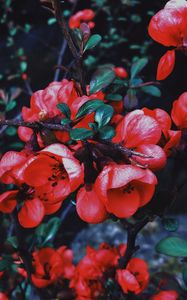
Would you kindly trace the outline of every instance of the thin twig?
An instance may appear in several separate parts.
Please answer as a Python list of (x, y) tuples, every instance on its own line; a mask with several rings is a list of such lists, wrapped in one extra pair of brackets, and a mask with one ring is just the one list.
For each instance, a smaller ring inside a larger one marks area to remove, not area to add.
[(68, 131), (70, 131), (70, 129), (69, 125), (64, 125), (51, 123), (39, 122), (29, 122), (16, 120), (12, 119), (13, 120), (0, 120), (0, 127), (3, 126), (16, 126), (16, 127), (20, 126), (27, 127), (33, 129), (40, 130), (44, 128), (51, 130)]

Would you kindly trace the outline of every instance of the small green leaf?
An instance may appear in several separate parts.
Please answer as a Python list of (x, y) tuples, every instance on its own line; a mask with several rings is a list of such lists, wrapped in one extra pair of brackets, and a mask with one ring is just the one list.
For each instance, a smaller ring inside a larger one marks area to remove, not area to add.
[(9, 257), (7, 257), (0, 260), (0, 272), (4, 270), (5, 270), (5, 269), (10, 267), (12, 263), (12, 259)]
[(27, 69), (27, 62), (26, 61), (22, 61), (20, 64), (20, 69), (23, 74)]
[(121, 101), (123, 99), (122, 95), (118, 94), (109, 94), (106, 96), (106, 100), (115, 101)]
[(187, 241), (184, 240), (178, 237), (169, 237), (162, 239), (157, 245), (156, 247), (156, 251), (162, 254), (175, 257), (187, 257)]
[(131, 79), (135, 78), (146, 65), (148, 63), (148, 59), (146, 58), (141, 58), (143, 59), (139, 59), (132, 65), (131, 70)]
[(94, 131), (83, 128), (74, 128), (76, 129), (72, 129), (70, 132), (70, 135), (71, 139), (76, 141), (79, 140), (84, 140), (91, 137), (92, 135), (93, 137), (93, 132)]
[(155, 86), (151, 85), (142, 87), (141, 86), (141, 90), (146, 93), (153, 96), (158, 97), (162, 96), (161, 95), (161, 92), (159, 88)]
[(72, 121), (70, 119), (66, 118), (65, 118), (61, 120), (61, 124), (64, 125), (68, 124)]
[(47, 22), (48, 25), (52, 25), (52, 24), (56, 23), (56, 18), (49, 18)]
[(8, 104), (6, 106), (6, 112), (10, 111), (15, 108), (17, 103), (15, 103), (17, 102), (13, 100), (13, 101), (8, 102)]
[(108, 124), (108, 123), (111, 119), (113, 115), (114, 111), (113, 107), (109, 105), (104, 105), (100, 107), (96, 110), (95, 116), (95, 120), (98, 124), (98, 126), (99, 128), (104, 126)]
[(18, 241), (16, 236), (12, 236), (8, 238), (7, 238), (6, 242), (10, 244), (11, 244), (12, 247), (16, 249), (18, 248)]
[(5, 131), (8, 136), (12, 136), (16, 135), (17, 131), (15, 127), (11, 126), (10, 125), (7, 129), (6, 127), (6, 131)]
[(115, 131), (113, 127), (111, 126), (104, 126), (103, 128), (99, 129), (99, 135), (100, 139), (107, 140), (112, 139), (115, 135)]
[(91, 36), (88, 40), (84, 48), (84, 52), (89, 49), (91, 49), (95, 47), (102, 39), (102, 38), (99, 34), (95, 34)]
[(90, 113), (94, 111), (96, 111), (97, 108), (105, 104), (104, 103), (104, 102), (100, 100), (94, 99), (96, 100), (90, 100), (83, 104), (79, 109), (77, 113), (76, 118), (79, 118)]
[(91, 94), (100, 91), (105, 88), (110, 84), (112, 83), (115, 78), (115, 73), (111, 68), (107, 67), (101, 67), (103, 68), (99, 68), (94, 74), (91, 80), (90, 85), (90, 92)]
[(162, 223), (164, 227), (167, 231), (174, 232), (178, 229), (179, 223), (177, 219), (173, 218), (164, 218), (162, 221)]
[(69, 119), (71, 116), (71, 112), (67, 104), (65, 103), (59, 103), (57, 106), (58, 109)]
[(37, 237), (38, 236), (42, 238), (42, 243), (43, 245), (50, 241), (56, 233), (58, 230), (61, 224), (60, 218), (54, 217), (48, 223), (44, 223), (39, 226), (36, 230)]

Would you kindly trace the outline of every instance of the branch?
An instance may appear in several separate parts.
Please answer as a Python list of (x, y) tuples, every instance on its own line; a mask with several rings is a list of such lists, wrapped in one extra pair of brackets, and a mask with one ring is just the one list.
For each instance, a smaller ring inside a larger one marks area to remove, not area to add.
[(127, 230), (127, 247), (125, 253), (125, 255), (119, 259), (119, 268), (126, 268), (127, 265), (133, 255), (139, 248), (140, 247), (136, 245), (136, 238), (138, 234), (146, 224), (152, 221), (153, 221), (153, 217), (151, 217), (149, 216), (134, 225), (128, 224), (130, 223), (125, 223), (125, 225), (124, 225)]
[(40, 130), (44, 128), (51, 130), (60, 131), (70, 131), (71, 127), (70, 129), (69, 125), (64, 125), (51, 123), (39, 122), (29, 122), (16, 120), (12, 119), (13, 120), (0, 120), (0, 127), (3, 126), (14, 126), (18, 127), (21, 126), (26, 127), (37, 130)]
[(86, 94), (86, 86), (84, 82), (84, 77), (82, 69), (83, 68), (82, 63), (82, 54), (78, 51), (76, 46), (73, 40), (68, 26), (67, 25), (65, 20), (61, 12), (61, 5), (60, 0), (51, 0), (54, 12), (54, 14), (66, 40), (72, 54), (75, 59), (79, 76), (80, 83), (81, 89), (82, 94)]

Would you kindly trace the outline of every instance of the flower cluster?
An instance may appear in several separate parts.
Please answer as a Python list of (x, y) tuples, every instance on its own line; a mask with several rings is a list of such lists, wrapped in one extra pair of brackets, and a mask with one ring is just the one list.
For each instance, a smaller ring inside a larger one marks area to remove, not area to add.
[[(112, 109), (113, 104), (105, 99), (105, 95), (101, 92), (89, 95), (79, 96), (79, 89), (74, 81), (63, 80), (62, 82), (53, 82), (45, 89), (34, 93), (31, 98), (30, 108), (23, 107), (22, 114), (24, 121), (31, 122), (42, 122), (47, 125), (53, 122), (58, 127), (46, 135), (46, 129), (35, 132), (30, 128), (20, 126), (18, 130), (19, 137), (28, 144), (21, 152), (10, 151), (4, 154), (0, 162), (0, 181), (5, 184), (13, 184), (14, 188), (0, 195), (0, 212), (10, 213), (17, 207), (19, 221), (22, 226), (30, 228), (38, 226), (46, 215), (50, 215), (58, 211), (66, 198), (73, 192), (77, 192), (76, 201), (77, 211), (81, 219), (89, 223), (97, 223), (103, 221), (112, 214), (119, 218), (127, 218), (133, 215), (141, 207), (147, 204), (153, 197), (157, 180), (154, 172), (161, 169), (165, 166), (168, 156), (179, 143), (181, 138), (181, 130), (172, 130), (172, 122), (170, 116), (162, 109), (151, 110), (147, 108), (134, 110), (124, 116), (116, 112), (108, 123), (115, 128), (115, 135), (111, 141), (94, 138), (94, 132), (92, 137), (88, 137), (87, 142), (72, 139), (71, 132), (78, 129), (84, 129), (91, 133), (91, 124), (97, 125), (96, 112), (88, 107), (95, 104), (98, 109), (105, 107), (115, 110), (115, 105)], [(174, 103), (171, 115), (174, 122), (180, 129), (186, 128), (186, 92)], [(60, 123), (65, 124), (62, 131), (58, 129)], [(37, 151), (35, 151), (32, 138), (37, 146)]]

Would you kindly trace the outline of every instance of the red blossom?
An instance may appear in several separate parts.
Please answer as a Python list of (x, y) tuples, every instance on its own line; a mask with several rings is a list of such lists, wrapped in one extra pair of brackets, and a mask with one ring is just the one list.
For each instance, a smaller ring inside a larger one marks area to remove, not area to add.
[(126, 218), (131, 216), (137, 211), (139, 207), (143, 206), (148, 203), (151, 199), (154, 193), (157, 180), (154, 174), (149, 170), (141, 169), (135, 166), (127, 165), (123, 165), (112, 164), (105, 166), (103, 170), (99, 175), (96, 181), (95, 186), (99, 197), (105, 205), (108, 212), (111, 213), (120, 218)]
[(116, 128), (116, 135), (113, 139), (114, 142), (121, 143), (128, 148), (132, 148), (139, 152), (151, 156), (148, 158), (138, 157), (134, 157), (135, 161), (155, 171), (164, 167), (166, 163), (166, 156), (164, 152), (160, 147), (156, 145), (159, 141), (161, 137), (161, 127), (156, 119), (151, 114), (147, 114), (142, 110), (135, 110), (127, 114), (118, 124)]
[(179, 299), (179, 296), (177, 292), (173, 290), (169, 290), (167, 291), (162, 291), (157, 294), (153, 296), (152, 296), (150, 300), (175, 300)]
[(187, 30), (187, 3), (185, 0), (177, 1), (170, 0), (165, 6), (164, 9), (160, 10), (157, 14), (152, 17), (148, 30), (151, 37), (156, 41), (166, 46), (170, 46), (179, 47), (186, 46)]
[(158, 64), (157, 71), (156, 79), (159, 80), (163, 80), (169, 76), (172, 72), (174, 68), (175, 62), (175, 51), (173, 50), (168, 50), (161, 58)]
[(58, 281), (60, 279), (70, 279), (72, 276), (74, 271), (74, 267), (72, 264), (72, 251), (68, 249), (64, 246), (63, 246), (56, 250), (54, 249), (49, 247), (38, 250), (33, 253), (33, 265), (34, 271), (32, 275), (32, 280), (35, 285), (39, 288), (42, 288), (47, 286)]
[(92, 28), (95, 26), (95, 23), (91, 21), (94, 19), (95, 15), (94, 11), (91, 9), (85, 9), (80, 11), (79, 11), (72, 16), (70, 17), (69, 22), (69, 26), (71, 29), (78, 28), (79, 28), (82, 22), (87, 22), (89, 27)]
[(117, 270), (116, 275), (117, 280), (121, 287), (124, 293), (126, 294), (129, 292), (134, 292), (132, 293), (138, 294), (142, 292), (147, 286), (149, 282), (149, 276), (148, 267), (147, 263), (143, 260), (138, 258), (132, 258), (128, 264), (126, 269), (123, 269)]
[(187, 128), (187, 92), (186, 92), (179, 96), (178, 100), (177, 100), (173, 102), (173, 106), (172, 108), (171, 115), (172, 119), (175, 124), (179, 129), (183, 129)]
[(89, 189), (86, 189), (86, 187), (82, 187), (78, 192), (76, 197), (77, 201), (76, 206), (77, 212), (80, 218), (84, 221), (90, 223), (98, 223), (102, 222), (107, 218), (108, 214), (105, 207), (103, 203), (99, 198), (96, 193), (94, 187)]
[(125, 68), (121, 67), (116, 67), (112, 69), (115, 71), (116, 75), (117, 76), (123, 79), (124, 79), (128, 77), (128, 74)]

